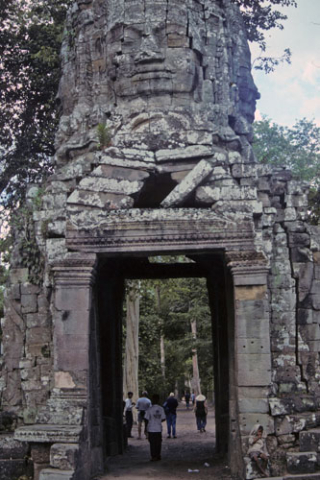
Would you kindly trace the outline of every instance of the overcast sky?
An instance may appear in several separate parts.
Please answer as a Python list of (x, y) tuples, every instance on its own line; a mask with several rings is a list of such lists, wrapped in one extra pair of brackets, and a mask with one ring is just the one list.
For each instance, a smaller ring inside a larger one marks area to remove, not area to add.
[[(256, 119), (259, 119), (261, 114), (265, 114), (277, 123), (290, 126), (299, 118), (315, 119), (316, 123), (320, 126), (320, 0), (297, 0), (298, 8), (286, 8), (282, 10), (288, 15), (288, 20), (284, 22), (284, 30), (273, 30), (267, 34), (267, 42), (270, 47), (267, 53), (273, 56), (280, 56), (284, 49), (290, 47), (292, 54), (292, 61), (291, 65), (286, 64), (278, 66), (275, 72), (267, 75), (258, 71), (253, 71), (256, 84), (261, 94), (261, 98), (257, 103)], [(257, 50), (253, 45), (252, 52), (252, 62), (257, 55)]]

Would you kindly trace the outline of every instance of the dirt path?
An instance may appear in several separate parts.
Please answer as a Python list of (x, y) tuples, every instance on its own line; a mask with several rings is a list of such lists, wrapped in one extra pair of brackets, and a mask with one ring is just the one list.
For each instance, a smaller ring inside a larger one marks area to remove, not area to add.
[(129, 440), (129, 445), (125, 454), (110, 458), (108, 462), (108, 473), (99, 480), (110, 480), (114, 478), (129, 480), (148, 480), (152, 479), (175, 480), (183, 480), (187, 479), (204, 480), (214, 479), (221, 480), (229, 480), (237, 478), (231, 476), (230, 471), (225, 462), (221, 457), (214, 455), (215, 435), (215, 426), (213, 409), (209, 410), (206, 432), (202, 433), (197, 432), (194, 413), (181, 405), (177, 412), (177, 439), (167, 439), (165, 422), (163, 426), (162, 460), (158, 462), (150, 462), (149, 444), (146, 439), (137, 440), (137, 427), (133, 426), (133, 434), (135, 438)]

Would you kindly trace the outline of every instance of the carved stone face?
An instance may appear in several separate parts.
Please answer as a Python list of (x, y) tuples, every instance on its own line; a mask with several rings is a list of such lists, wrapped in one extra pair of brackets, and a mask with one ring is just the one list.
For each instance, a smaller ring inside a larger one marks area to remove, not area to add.
[[(191, 41), (187, 29), (187, 23), (179, 21), (179, 25), (175, 24), (178, 11), (175, 16), (172, 9), (171, 20), (167, 18), (167, 2), (158, 2), (157, 7), (160, 11), (160, 18), (146, 14), (137, 18), (126, 13), (126, 2), (124, 6), (125, 10), (124, 15), (125, 21), (123, 25), (115, 24), (110, 28), (107, 37), (107, 42), (113, 51), (108, 57), (108, 73), (113, 83), (113, 88), (117, 96), (124, 97), (146, 95), (190, 93), (196, 88), (198, 81), (199, 58), (195, 50), (190, 47)], [(113, 47), (118, 44), (118, 49)]]

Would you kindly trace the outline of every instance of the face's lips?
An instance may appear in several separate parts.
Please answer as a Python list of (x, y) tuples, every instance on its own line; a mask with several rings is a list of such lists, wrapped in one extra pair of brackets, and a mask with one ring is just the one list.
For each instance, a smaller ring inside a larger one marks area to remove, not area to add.
[(174, 72), (169, 68), (162, 63), (156, 63), (152, 62), (152, 63), (140, 65), (135, 68), (134, 71), (129, 74), (128, 77), (132, 78), (138, 77), (142, 79), (161, 78), (171, 78)]
[(146, 72), (136, 73), (131, 76), (131, 79), (133, 82), (138, 81), (142, 81), (156, 79), (165, 79), (172, 80), (172, 76), (171, 72), (163, 71), (149, 71), (151, 72)]

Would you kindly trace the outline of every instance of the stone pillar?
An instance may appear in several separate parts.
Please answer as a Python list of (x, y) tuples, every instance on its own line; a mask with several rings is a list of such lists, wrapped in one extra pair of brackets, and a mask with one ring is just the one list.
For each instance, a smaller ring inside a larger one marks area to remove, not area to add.
[(50, 465), (50, 444), (46, 443), (31, 443), (31, 455), (33, 462), (34, 467), (34, 471), (33, 480), (39, 480), (40, 473), (42, 470)]
[(80, 451), (76, 468), (76, 478), (89, 478), (92, 472), (101, 471), (101, 461), (100, 456), (96, 451), (91, 432), (93, 425), (92, 411), (90, 403), (90, 363), (95, 361), (91, 355), (96, 355), (96, 351), (92, 352), (92, 345), (91, 338), (94, 334), (91, 326), (94, 307), (92, 287), (95, 279), (96, 265), (96, 254), (73, 254), (69, 258), (54, 265), (53, 269), (54, 275), (53, 331), (54, 359), (54, 395), (61, 399), (67, 410), (74, 411), (80, 407), (82, 411), (81, 419), (77, 418), (76, 423), (80, 422), (83, 430), (79, 447)]
[(239, 425), (238, 431), (230, 428), (231, 435), (230, 446), (237, 442), (235, 437), (240, 434), (244, 455), (247, 448), (246, 439), (255, 423), (262, 424), (267, 434), (274, 433), (274, 421), (269, 414), (268, 399), (268, 393), (271, 382), (271, 362), (269, 309), (267, 275), (269, 270), (266, 259), (261, 253), (251, 252), (229, 253), (227, 259), (233, 282), (234, 322), (234, 371), (230, 383), (233, 394), (231, 394), (230, 417), (231, 425)]
[(94, 254), (84, 254), (83, 257), (75, 255), (53, 266), (55, 288), (54, 293), (53, 324), (54, 328), (53, 338), (54, 348), (54, 388), (68, 390), (72, 396), (72, 391), (86, 391), (88, 383), (89, 357), (90, 319), (90, 311), (92, 299), (92, 293), (91, 288), (94, 281), (96, 257)]

